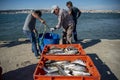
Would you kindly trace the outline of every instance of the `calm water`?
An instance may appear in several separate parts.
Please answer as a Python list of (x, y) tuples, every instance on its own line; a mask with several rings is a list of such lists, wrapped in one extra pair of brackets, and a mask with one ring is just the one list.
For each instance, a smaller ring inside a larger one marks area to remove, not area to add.
[[(110, 13), (83, 13), (79, 19), (78, 20), (77, 28), (78, 34), (79, 39), (87, 39), (85, 38), (94, 39), (120, 39), (120, 14)], [(28, 14), (0, 14), (0, 40), (17, 40), (17, 39), (25, 37), (22, 31), (22, 29), (25, 19), (27, 15)], [(57, 23), (57, 17), (55, 15), (47, 13), (44, 13), (42, 17), (44, 18), (49, 26), (50, 27), (54, 27)], [(43, 25), (40, 24), (38, 20), (36, 26), (40, 34), (43, 30)], [(62, 31), (62, 29), (55, 31), (55, 33), (59, 33), (59, 35)]]

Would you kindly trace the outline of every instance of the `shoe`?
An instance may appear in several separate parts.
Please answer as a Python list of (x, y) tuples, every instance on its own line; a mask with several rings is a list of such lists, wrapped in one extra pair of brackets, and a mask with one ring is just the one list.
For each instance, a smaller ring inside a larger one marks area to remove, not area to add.
[(40, 59), (41, 56), (36, 56), (37, 59)]
[(32, 52), (33, 53), (34, 53), (33, 49)]

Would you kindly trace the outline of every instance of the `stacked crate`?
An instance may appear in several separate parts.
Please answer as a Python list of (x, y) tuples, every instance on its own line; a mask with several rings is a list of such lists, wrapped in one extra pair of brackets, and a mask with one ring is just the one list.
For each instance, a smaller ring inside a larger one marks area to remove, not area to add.
[[(39, 62), (38, 63), (37, 67), (36, 68), (33, 76), (34, 78), (34, 80), (100, 80), (100, 75), (98, 71), (93, 62), (89, 56), (88, 57), (80, 44), (69, 44), (55, 45), (51, 44), (46, 46), (45, 45), (43, 52), (42, 51), (42, 56)], [(63, 61), (73, 61), (75, 60), (78, 59), (82, 60), (86, 63), (88, 71), (91, 75), (89, 76), (47, 76), (45, 75), (45, 71), (43, 69), (44, 66), (46, 61), (48, 60)], [(54, 46), (60, 48), (65, 48), (69, 46), (72, 46), (78, 49), (79, 53), (78, 54), (74, 54), (73, 56), (73, 54), (69, 55), (60, 55), (46, 54), (50, 48), (50, 47)]]

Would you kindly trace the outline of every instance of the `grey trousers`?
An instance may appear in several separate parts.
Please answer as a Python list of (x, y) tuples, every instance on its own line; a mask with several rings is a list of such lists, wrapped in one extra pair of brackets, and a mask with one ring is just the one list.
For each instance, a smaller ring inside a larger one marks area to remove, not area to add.
[(74, 27), (74, 25), (70, 25), (65, 29), (64, 27), (63, 30), (62, 37), (60, 41), (60, 44), (71, 44), (72, 42), (72, 35)]

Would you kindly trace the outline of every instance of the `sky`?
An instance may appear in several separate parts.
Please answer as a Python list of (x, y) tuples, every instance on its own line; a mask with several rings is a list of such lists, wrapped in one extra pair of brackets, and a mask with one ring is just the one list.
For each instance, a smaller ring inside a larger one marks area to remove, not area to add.
[[(62, 8), (66, 8), (66, 2), (70, 0), (0, 0), (0, 10), (5, 10), (14, 9), (12, 10), (17, 9), (50, 9), (52, 5), (57, 5)], [(83, 10), (120, 10), (120, 0), (71, 0), (73, 3), (73, 5)]]

